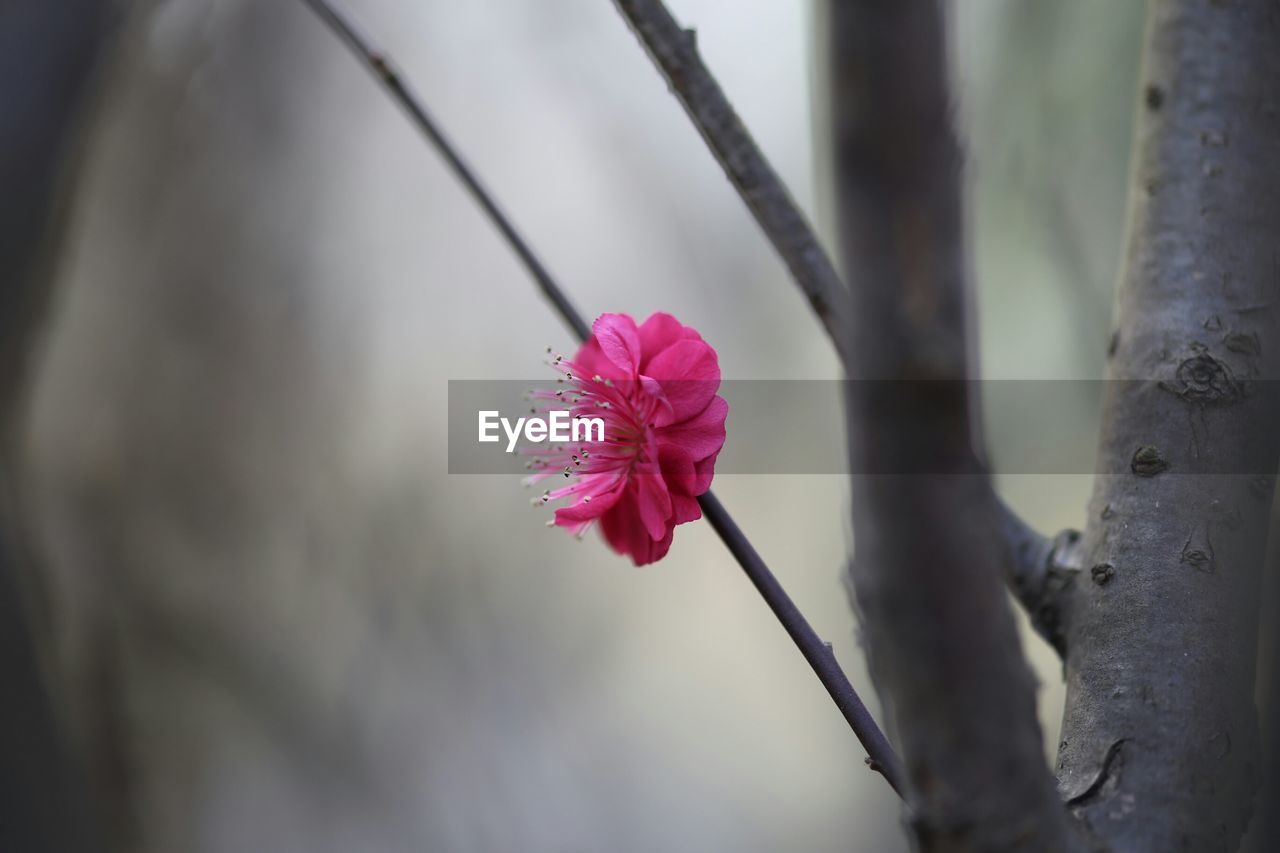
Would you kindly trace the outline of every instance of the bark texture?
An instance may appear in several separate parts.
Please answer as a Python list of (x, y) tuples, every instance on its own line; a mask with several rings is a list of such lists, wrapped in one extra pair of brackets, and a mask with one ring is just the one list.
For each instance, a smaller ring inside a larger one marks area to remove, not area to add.
[(906, 768), (913, 833), (919, 849), (931, 851), (1072, 850), (1074, 839), (1045, 761), (1035, 709), (1033, 677), (1022, 655), (1001, 578), (1006, 552), (1000, 536), (1000, 516), (972, 439), (966, 336), (966, 259), (962, 223), (961, 156), (951, 127), (943, 15), (934, 0), (864, 0), (831, 4), (832, 109), (840, 236), (846, 278), (854, 283), (847, 345), (850, 353), (849, 414), (855, 559), (851, 575), (871, 668)]
[(1151, 4), (1131, 200), (1131, 220), (1103, 421), (1098, 476), (1082, 544), (1087, 559), (1065, 622), (1068, 694), (1059, 757), (1059, 780), (1069, 803), (1099, 847), (1127, 851), (1234, 851), (1250, 817), (1260, 766), (1253, 698), (1257, 597), (1275, 469), (1277, 356), (1280, 352), (1280, 254), (1280, 5), (1270, 0), (1157, 0)]

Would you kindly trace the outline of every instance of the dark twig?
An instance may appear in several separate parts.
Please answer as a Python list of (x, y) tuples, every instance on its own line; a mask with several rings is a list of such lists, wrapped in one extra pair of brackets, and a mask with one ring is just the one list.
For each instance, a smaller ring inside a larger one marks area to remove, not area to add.
[(302, 0), (377, 78), (391, 98), (401, 106), (414, 124), (428, 139), (501, 233), (558, 313), (580, 339), (590, 334), (590, 327), (572, 305), (533, 251), (441, 130), (407, 81), (392, 64), (389, 59), (362, 31), (351, 16), (337, 5), (326, 0)]
[(846, 357), (842, 323), (847, 311), (848, 294), (831, 261), (799, 209), (698, 54), (694, 30), (683, 30), (660, 0), (614, 0), (617, 7), (632, 28), (769, 240), (773, 245), (824, 326), (842, 360)]
[(1006, 546), (1005, 581), (1027, 613), (1035, 629), (1064, 659), (1066, 654), (1065, 625), (1068, 618), (1071, 600), (1070, 592), (1082, 566), (1081, 539), (1078, 531), (1067, 529), (1050, 538), (1033, 529), (996, 495), (994, 499), (998, 511), (1001, 536)]
[(829, 647), (821, 640), (723, 506), (710, 491), (698, 499), (705, 517), (733, 554), (811, 666), (870, 756), (868, 765), (882, 773), (895, 792), (903, 794), (901, 769), (897, 756), (849, 681)]
[[(720, 502), (710, 491), (699, 499), (704, 514), (805, 657), (869, 755), (868, 766), (881, 773), (895, 791), (902, 794), (900, 764), (892, 748), (852, 686), (830, 649), (824, 644)], [(590, 334), (589, 327), (487, 191), (431, 118), (422, 103), (387, 58), (355, 25), (349, 15), (327, 0), (303, 0), (371, 70), (449, 164), (518, 255), (525, 266), (555, 308), (581, 341)]]

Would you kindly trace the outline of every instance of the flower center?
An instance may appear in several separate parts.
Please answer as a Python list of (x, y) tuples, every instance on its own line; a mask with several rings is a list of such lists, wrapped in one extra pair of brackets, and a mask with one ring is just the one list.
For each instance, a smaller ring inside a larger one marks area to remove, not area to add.
[[(561, 499), (569, 499), (568, 508), (616, 497), (616, 492), (624, 488), (638, 464), (648, 462), (653, 417), (660, 403), (657, 397), (645, 391), (641, 382), (629, 380), (618, 382), (595, 375), (588, 376), (581, 366), (557, 353), (547, 362), (559, 375), (556, 389), (535, 389), (526, 396), (533, 401), (532, 413), (545, 413), (567, 410), (572, 418), (598, 418), (604, 422), (603, 439), (555, 446), (537, 452), (532, 448), (523, 448), (521, 452), (534, 454), (525, 467), (531, 472), (524, 480), (525, 485), (534, 485), (550, 479), (568, 480), (557, 488), (548, 488), (530, 502), (536, 507)], [(596, 519), (590, 518), (572, 526), (570, 531), (581, 538)], [(555, 520), (548, 520), (547, 526), (555, 526)]]

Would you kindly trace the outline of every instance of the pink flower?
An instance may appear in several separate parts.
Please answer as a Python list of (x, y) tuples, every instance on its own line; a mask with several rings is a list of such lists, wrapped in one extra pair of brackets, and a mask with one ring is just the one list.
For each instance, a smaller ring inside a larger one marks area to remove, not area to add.
[(693, 330), (666, 313), (655, 313), (639, 326), (628, 314), (603, 314), (593, 323), (593, 333), (572, 360), (556, 355), (553, 362), (566, 389), (534, 392), (534, 397), (548, 401), (548, 410), (567, 406), (572, 416), (601, 418), (604, 422), (604, 439), (555, 448), (551, 456), (536, 457), (528, 466), (536, 471), (529, 483), (562, 476), (570, 482), (535, 499), (535, 504), (566, 498), (570, 503), (557, 509), (550, 525), (562, 527), (581, 537), (597, 520), (607, 543), (617, 552), (629, 555), (638, 567), (663, 558), (670, 547), (675, 526), (702, 517), (696, 498), (710, 488), (717, 456), (725, 440), (726, 401), (716, 394), (721, 379), (716, 352)]

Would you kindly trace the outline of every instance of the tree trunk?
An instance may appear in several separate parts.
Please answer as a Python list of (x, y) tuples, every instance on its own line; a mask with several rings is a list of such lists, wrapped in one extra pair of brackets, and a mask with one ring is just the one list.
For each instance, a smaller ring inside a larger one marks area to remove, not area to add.
[(830, 5), (834, 151), (840, 234), (845, 272), (853, 295), (848, 339), (850, 459), (855, 557), (851, 575), (871, 669), (907, 769), (912, 828), (918, 847), (928, 851), (1065, 850), (1075, 842), (1044, 759), (1030, 670), (1023, 658), (1001, 578), (1003, 551), (991, 485), (975, 450), (966, 332), (967, 263), (962, 222), (961, 159), (951, 126), (944, 21), (940, 4), (929, 0), (861, 0)]
[(995, 576), (1002, 556), (979, 454), (970, 454), (970, 406), (958, 383), (967, 376), (958, 156), (951, 138), (938, 4), (864, 1), (832, 3), (833, 129), (844, 263), (854, 296), (849, 344), (855, 381), (849, 394), (855, 543), (853, 579), (871, 664), (906, 765), (916, 844), (926, 850), (1062, 849), (1078, 844), (1115, 851), (1234, 851), (1250, 819), (1261, 763), (1253, 701), (1258, 594), (1277, 459), (1277, 360), (1280, 356), (1280, 252), (1280, 6), (1270, 0), (1152, 0), (1126, 262), (1111, 353), (1096, 484), (1079, 553), (1084, 564), (1059, 567), (1063, 582), (1049, 605), (1069, 684), (1055, 795), (1039, 756), (1029, 680)]
[(1151, 4), (1131, 200), (1131, 222), (1110, 365), (1097, 477), (1083, 542), (1088, 561), (1073, 588), (1066, 625), (1068, 695), (1059, 756), (1061, 786), (1088, 831), (1113, 849), (1129, 851), (1235, 851), (1250, 816), (1260, 763), (1253, 698), (1258, 590), (1276, 464), (1277, 400), (1273, 388), (1280, 348), (1280, 255), (1280, 6), (1271, 0), (1160, 0)]

